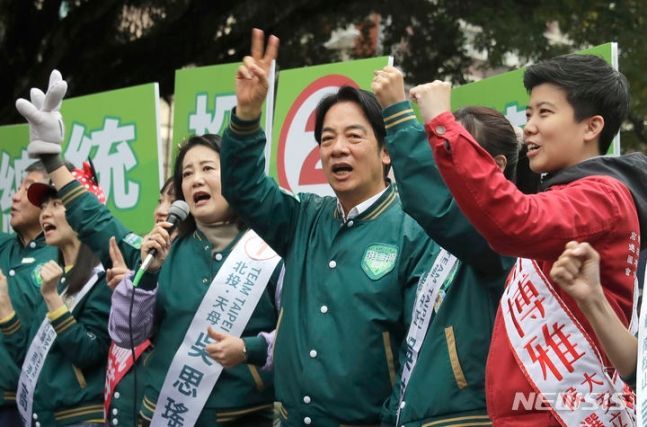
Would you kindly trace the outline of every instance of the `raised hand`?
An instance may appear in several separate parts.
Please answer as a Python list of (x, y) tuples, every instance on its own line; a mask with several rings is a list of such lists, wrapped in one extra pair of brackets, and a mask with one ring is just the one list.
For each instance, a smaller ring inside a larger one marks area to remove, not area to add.
[(53, 295), (58, 293), (57, 286), (63, 274), (63, 270), (57, 262), (51, 260), (46, 263), (40, 268), (40, 275), (43, 281), (40, 288), (41, 294), (45, 297)]
[(387, 66), (382, 69), (374, 71), (374, 77), (371, 84), (372, 89), (382, 108), (385, 108), (389, 106), (406, 100), (406, 96), (404, 86), (404, 79), (400, 70), (392, 66)]
[(112, 267), (107, 270), (106, 277), (108, 286), (113, 290), (122, 281), (124, 277), (130, 273), (130, 271), (117, 244), (114, 236), (110, 238), (109, 245), (109, 252), (112, 263)]
[(16, 107), (21, 115), (30, 123), (30, 142), (28, 146), (28, 153), (30, 157), (35, 158), (45, 154), (61, 154), (61, 146), (64, 135), (64, 128), (60, 108), (64, 96), (67, 90), (67, 84), (59, 71), (53, 70), (50, 77), (47, 94), (36, 88), (32, 88), (30, 92), (31, 102), (21, 98), (16, 101)]
[(431, 120), (437, 116), (445, 112), (451, 111), (451, 83), (436, 80), (432, 82), (416, 86), (410, 90), (410, 96), (414, 102), (418, 104), (420, 109), (420, 113), (425, 123)]
[(260, 116), (263, 103), (266, 97), (268, 90), (268, 75), (272, 62), (277, 56), (279, 43), (279, 39), (271, 34), (267, 44), (264, 48), (264, 34), (262, 30), (254, 28), (252, 32), (251, 55), (244, 58), (243, 63), (238, 69), (236, 75), (236, 88), (237, 104), (236, 113), (239, 118), (246, 120), (251, 120), (256, 119)]
[(234, 367), (246, 360), (245, 347), (244, 341), (240, 338), (219, 332), (210, 327), (208, 329), (208, 336), (217, 341), (207, 345), (205, 349), (211, 358), (215, 360), (225, 368), (229, 368)]
[(600, 298), (604, 298), (603, 290), (600, 283), (599, 264), (599, 254), (587, 243), (579, 243), (575, 241), (571, 241), (566, 244), (565, 250), (552, 267), (550, 274), (551, 278), (569, 295), (579, 304), (584, 303)]

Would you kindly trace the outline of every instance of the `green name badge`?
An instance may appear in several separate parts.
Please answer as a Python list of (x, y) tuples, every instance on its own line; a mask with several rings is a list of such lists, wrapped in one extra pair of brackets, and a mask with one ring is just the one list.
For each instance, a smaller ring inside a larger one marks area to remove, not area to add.
[(396, 246), (385, 244), (371, 244), (366, 250), (362, 259), (361, 266), (363, 270), (371, 280), (378, 280), (388, 273), (393, 270), (397, 259), (398, 249)]

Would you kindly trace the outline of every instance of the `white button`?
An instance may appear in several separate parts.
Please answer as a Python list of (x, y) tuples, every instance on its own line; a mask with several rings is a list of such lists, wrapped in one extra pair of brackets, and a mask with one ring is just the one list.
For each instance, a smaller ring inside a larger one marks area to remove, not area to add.
[(60, 279), (61, 283), (64, 283), (66, 279), (65, 277), (64, 277)]
[(442, 135), (444, 134), (446, 130), (444, 126), (440, 125), (438, 126), (437, 126), (435, 130), (438, 135)]
[(36, 243), (32, 241), (32, 243), (31, 241), (29, 245), (31, 248), (35, 248), (36, 247)]
[(34, 413), (32, 417), (33, 417), (34, 420), (37, 420), (38, 418), (38, 417), (37, 413)]
[(406, 402), (404, 401), (403, 400), (400, 404), (400, 409), (404, 409), (406, 405)]
[(221, 261), (223, 258), (222, 254), (221, 253), (217, 253), (215, 256), (215, 258), (217, 261)]
[(316, 358), (317, 356), (317, 351), (313, 349), (314, 350), (310, 350), (309, 355), (312, 358)]
[(354, 223), (351, 219), (350, 221), (347, 222), (347, 226), (349, 227), (353, 227)]
[(115, 392), (114, 394), (114, 398), (117, 399), (121, 398), (120, 397), (120, 393), (119, 392)]
[(303, 397), (303, 402), (306, 404), (310, 404), (311, 402), (311, 398), (307, 395)]
[(331, 269), (336, 267), (336, 262), (333, 260), (332, 259), (329, 263), (329, 266)]
[(35, 424), (35, 427), (40, 427), (41, 426), (40, 422), (37, 421)]
[(9, 269), (9, 276), (13, 276), (11, 277), (15, 276), (16, 272), (15, 274), (15, 270), (11, 269), (10, 271)]
[(207, 246), (206, 244), (204, 247), (204, 250), (208, 250), (209, 248), (208, 244)]
[(118, 419), (114, 418), (113, 417), (112, 424), (114, 425), (118, 425)]
[(321, 313), (325, 314), (326, 313), (328, 312), (328, 307), (326, 305), (322, 305), (320, 309)]
[(209, 281), (208, 280), (207, 278), (203, 278), (202, 282), (205, 284)]
[(306, 417), (304, 418), (304, 422), (306, 425), (310, 425), (312, 421), (310, 417)]
[(117, 408), (113, 408), (112, 413), (114, 415), (118, 415), (118, 410)]

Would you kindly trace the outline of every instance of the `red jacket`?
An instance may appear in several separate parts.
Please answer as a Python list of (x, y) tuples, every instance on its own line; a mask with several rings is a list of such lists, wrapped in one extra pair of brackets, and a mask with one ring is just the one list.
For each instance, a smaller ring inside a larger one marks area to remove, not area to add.
[[(638, 264), (633, 255), (638, 258), (640, 231), (638, 217), (632, 194), (622, 182), (609, 176), (587, 176), (563, 185), (555, 185), (542, 193), (531, 195), (524, 194), (501, 173), (493, 159), (454, 118), (451, 113), (444, 113), (426, 124), (429, 141), (441, 174), (463, 212), (497, 252), (504, 255), (535, 259), (547, 277), (554, 262), (563, 251), (566, 243), (571, 240), (588, 241), (601, 255), (601, 279), (606, 297), (622, 321), (627, 326), (631, 318), (635, 272)], [(508, 341), (500, 307), (498, 308), (486, 370), (486, 396), (489, 415), (495, 426), (544, 426), (560, 425), (548, 411), (512, 411), (514, 392), (531, 392), (532, 388), (517, 365)], [(554, 284), (554, 288), (599, 347), (589, 324), (573, 300)]]

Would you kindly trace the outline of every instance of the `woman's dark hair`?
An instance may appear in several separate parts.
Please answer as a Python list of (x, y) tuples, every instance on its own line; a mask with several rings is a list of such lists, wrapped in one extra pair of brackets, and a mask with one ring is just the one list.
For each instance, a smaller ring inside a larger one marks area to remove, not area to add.
[[(74, 295), (80, 291), (90, 278), (94, 269), (100, 262), (98, 258), (94, 254), (89, 246), (82, 242), (73, 267), (65, 276), (67, 285), (67, 295)], [(64, 264), (62, 253), (59, 250), (59, 263)]]
[[(506, 178), (515, 183), (525, 193), (536, 193), (539, 181), (539, 175), (533, 173), (529, 168), (527, 158), (522, 153), (525, 149), (518, 139), (514, 129), (507, 119), (499, 112), (491, 108), (480, 106), (469, 106), (455, 111), (454, 116), (484, 149), (493, 157), (500, 155), (505, 156), (507, 161), (504, 171)], [(536, 184), (532, 183), (536, 178)]]
[(169, 177), (164, 183), (160, 190), (160, 195), (162, 195), (168, 190), (166, 189), (170, 189), (173, 191), (173, 195), (177, 194), (176, 193), (175, 190), (174, 181), (173, 177)]
[[(195, 135), (190, 137), (181, 145), (175, 160), (173, 173), (172, 177), (176, 200), (185, 200), (182, 190), (182, 167), (184, 158), (189, 150), (196, 146), (204, 146), (209, 148), (216, 152), (220, 157), (221, 149), (221, 136), (214, 134), (206, 134), (199, 136)], [(187, 218), (178, 228), (178, 237), (184, 236), (193, 232), (196, 230), (196, 224), (193, 216), (190, 213)], [(244, 229), (246, 226), (234, 212), (229, 221), (235, 223), (239, 229)]]

